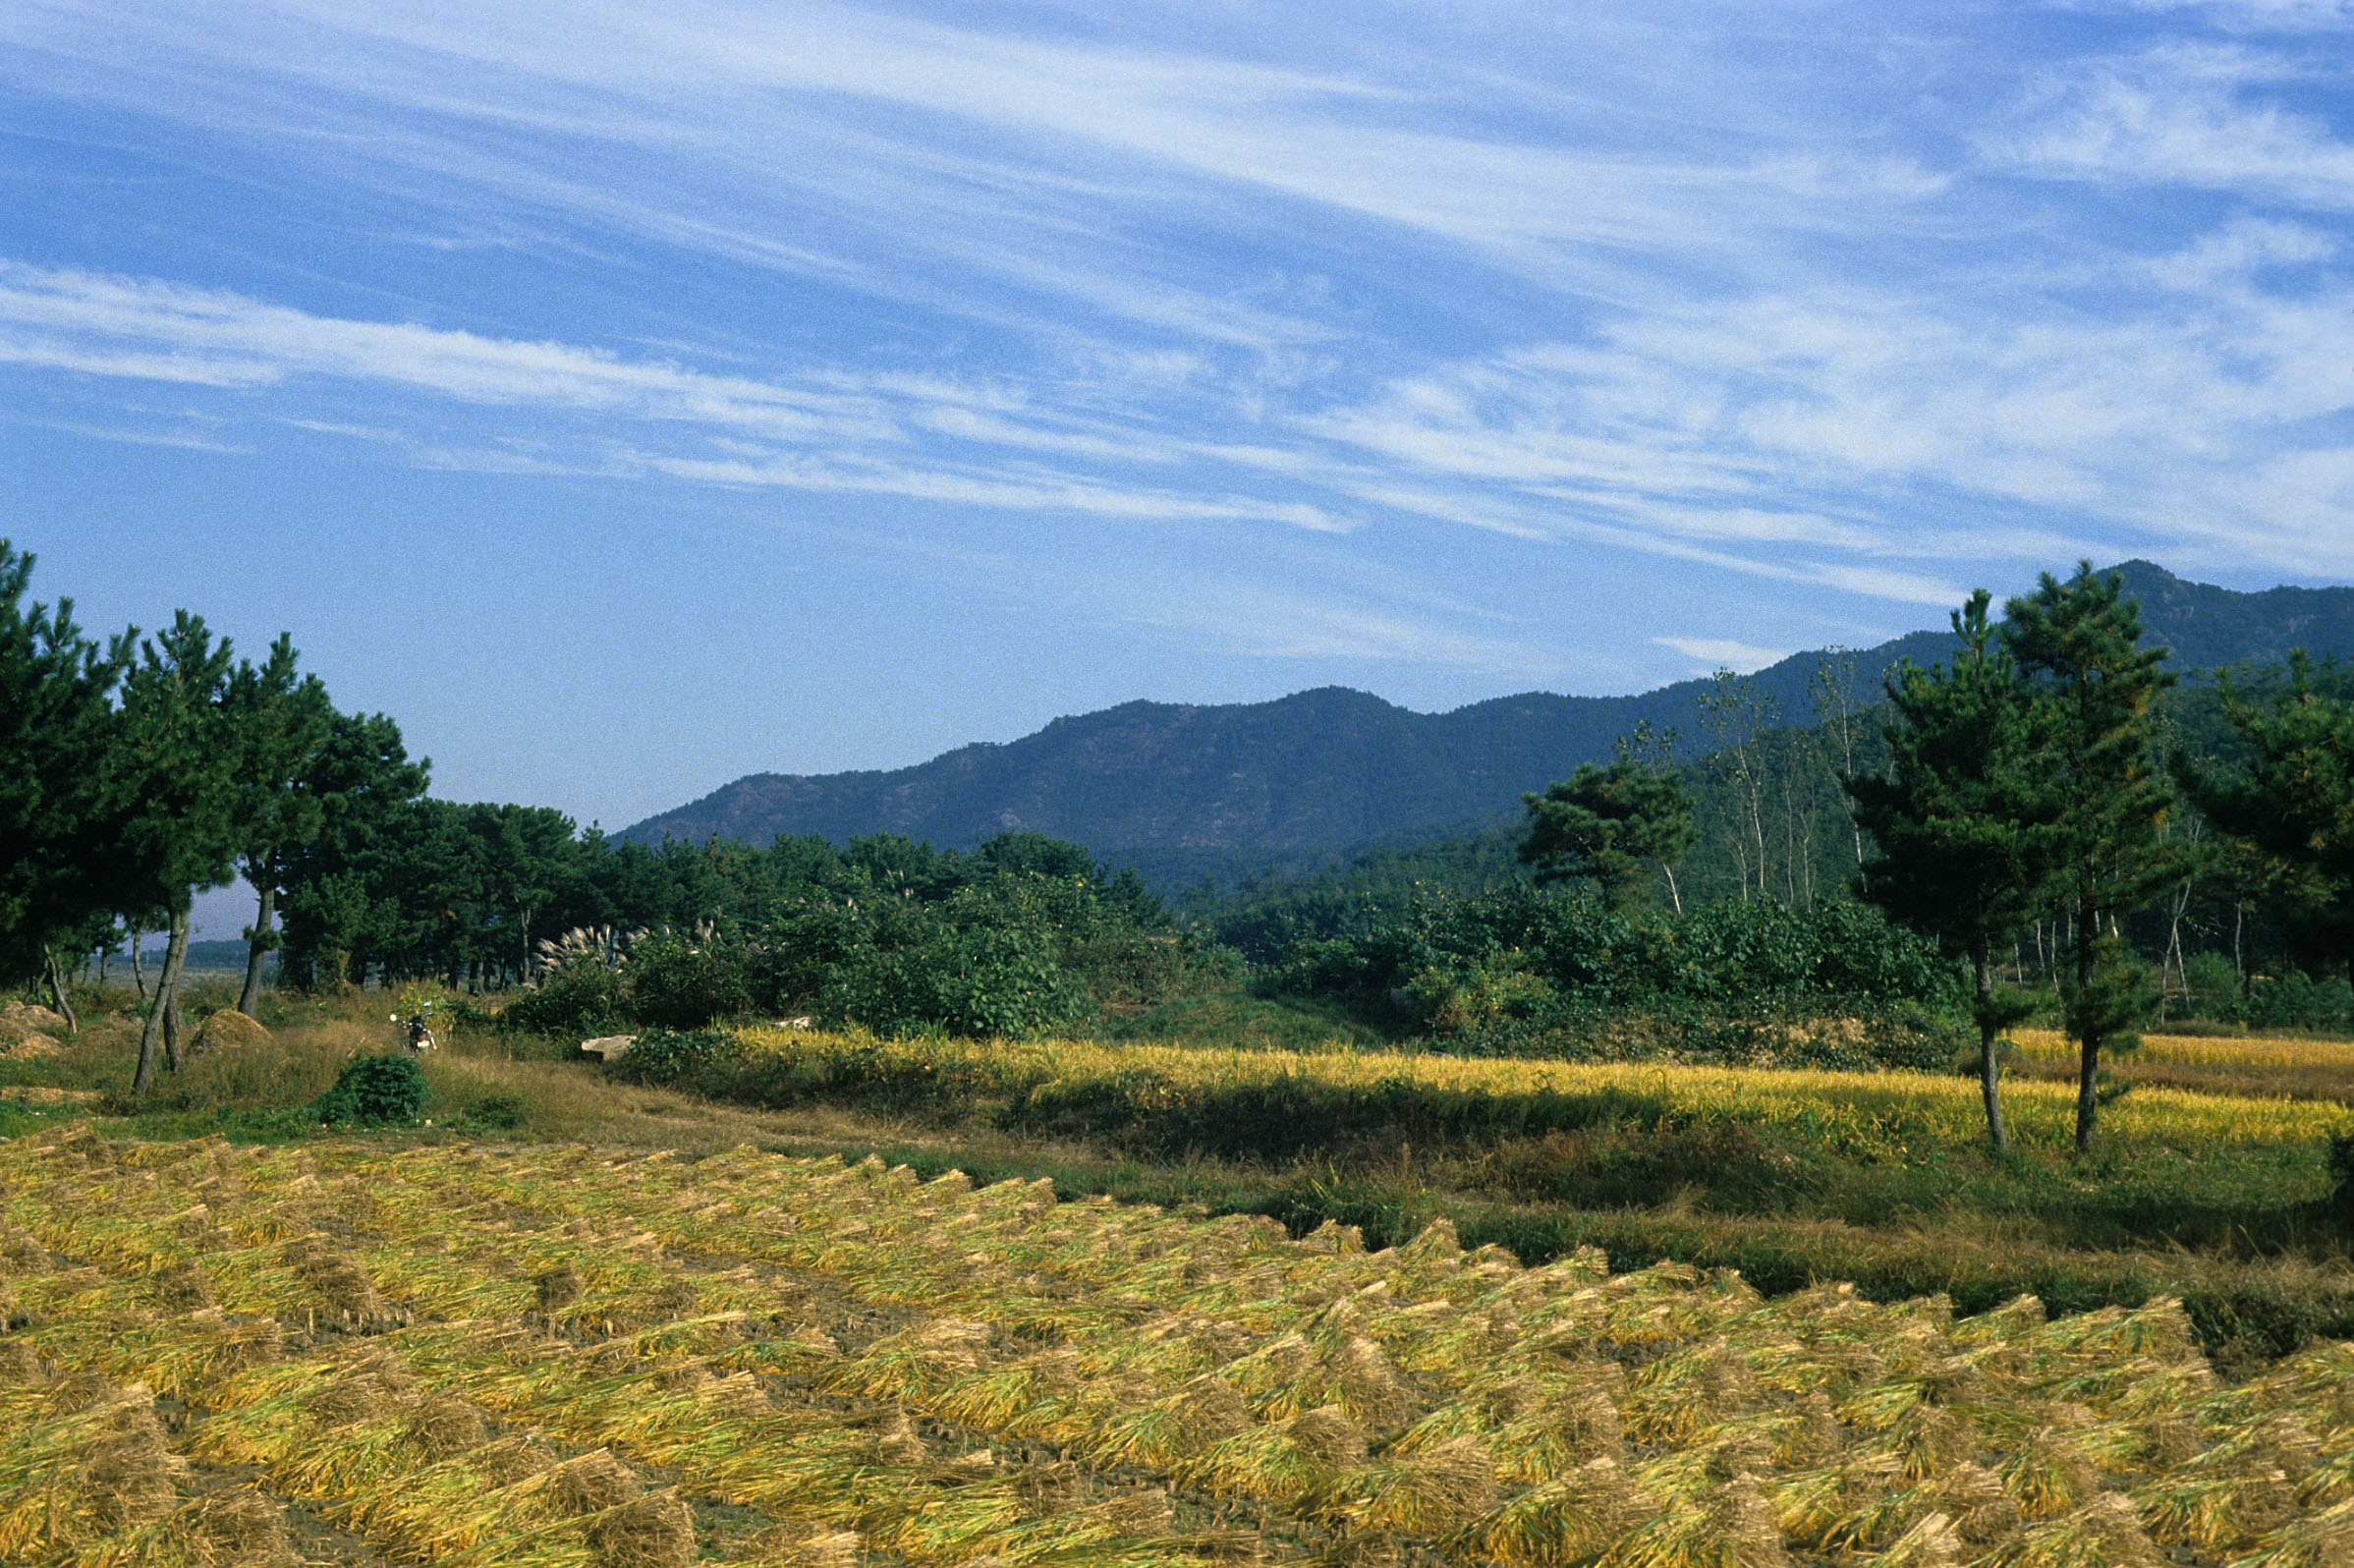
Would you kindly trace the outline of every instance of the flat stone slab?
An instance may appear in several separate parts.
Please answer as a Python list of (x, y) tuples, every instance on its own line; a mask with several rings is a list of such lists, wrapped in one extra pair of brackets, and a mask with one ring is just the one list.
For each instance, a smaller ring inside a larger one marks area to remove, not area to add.
[(610, 1036), (584, 1040), (580, 1048), (584, 1054), (596, 1055), (608, 1063), (625, 1054), (636, 1039), (636, 1036)]

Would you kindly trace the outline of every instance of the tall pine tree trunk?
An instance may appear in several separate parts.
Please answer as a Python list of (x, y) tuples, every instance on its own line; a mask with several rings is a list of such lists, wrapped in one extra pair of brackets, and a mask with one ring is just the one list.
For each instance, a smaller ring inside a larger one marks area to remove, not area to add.
[[(144, 1092), (152, 1080), (158, 1045), (163, 1039), (167, 1014), (176, 1005), (176, 990), (185, 958), (191, 919), (187, 910), (175, 910), (170, 917), (169, 934), (163, 969), (158, 978), (154, 1003), (146, 1018), (133, 1089), (135, 1093)], [(177, 1067), (177, 1040), (175, 1036), (172, 1066)]]
[(46, 947), (44, 951), (46, 977), (58, 1012), (65, 1019), (69, 1032), (79, 1032), (78, 1020), (70, 1001), (59, 956), (54, 947)]
[(2091, 1003), (2100, 912), (2085, 910), (2071, 924), (2076, 995), (2080, 1010), (2080, 1062), (2075, 1146), (2079, 1152), (2091, 1149), (2098, 1115), (2097, 1081), (2102, 1035), (2094, 1021)]
[(167, 1065), (176, 1072), (184, 1065), (186, 1043), (184, 1022), (178, 1003), (178, 986), (184, 973), (186, 953), (191, 933), (191, 916), (186, 910), (173, 915), (167, 948), (165, 974), (159, 980), (159, 994), (161, 1001), (163, 1049)]
[(245, 978), (237, 1010), (251, 1017), (254, 1016), (261, 988), (263, 968), (274, 911), (275, 887), (265, 880), (260, 887), (257, 919), (250, 948)]
[(1999, 1060), (1996, 1050), (1997, 1030), (1993, 1005), (1993, 986), (1991, 966), (1988, 947), (1983, 941), (1973, 955), (1977, 1004), (1976, 1010), (1981, 1041), (1981, 1086), (1990, 1144), (1997, 1152), (2008, 1149), (2007, 1134), (2002, 1115), (1999, 1089)]
[(139, 998), (142, 1006), (147, 1000), (147, 995), (142, 961), (141, 948), (143, 943), (144, 927), (135, 923), (130, 929), (131, 966)]

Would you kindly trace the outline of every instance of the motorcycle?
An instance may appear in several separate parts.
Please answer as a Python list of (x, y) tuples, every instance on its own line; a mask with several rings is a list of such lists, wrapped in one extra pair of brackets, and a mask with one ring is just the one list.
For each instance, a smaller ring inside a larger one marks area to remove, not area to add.
[(388, 1016), (391, 1021), (401, 1025), (403, 1029), (405, 1049), (412, 1056), (421, 1055), (436, 1049), (436, 1042), (424, 1017), (425, 1007), (403, 1020), (397, 1012)]

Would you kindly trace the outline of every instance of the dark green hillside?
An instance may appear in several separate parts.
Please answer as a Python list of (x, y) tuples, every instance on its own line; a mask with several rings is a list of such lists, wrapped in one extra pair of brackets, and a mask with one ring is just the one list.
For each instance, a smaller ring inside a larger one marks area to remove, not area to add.
[[(1364, 847), (1397, 847), (1517, 813), (1520, 796), (1605, 755), (1642, 722), (1681, 732), (1685, 756), (1698, 755), (1709, 740), (1699, 705), (1710, 683), (1693, 680), (1627, 697), (1516, 694), (1437, 714), (1415, 713), (1364, 693), (1330, 687), (1254, 704), (1187, 705), (1141, 701), (1066, 718), (1010, 744), (974, 744), (911, 768), (813, 776), (755, 774), (624, 831), (636, 843), (722, 838), (762, 845), (778, 833), (818, 834), (837, 842), (881, 831), (965, 849), (1008, 830), (1029, 830), (1079, 843), (1139, 869), (1156, 889), (1182, 894), (1205, 880), (1225, 888), (1253, 875), (1312, 873)], [(2354, 653), (2354, 588), (2275, 588), (2252, 594), (2184, 581), (2146, 561), (2117, 567), (2144, 609), (2149, 641), (2173, 646), (2177, 669), (2275, 663), (2298, 644), (2318, 655)], [(1767, 730), (1809, 725), (1818, 715), (1811, 683), (1833, 653), (1800, 652), (1759, 672), (1747, 685)], [(1900, 659), (1937, 663), (1952, 640), (1941, 630), (1920, 632), (1853, 655), (1852, 696), (1876, 700), (1883, 672)]]
[[(1194, 706), (1140, 701), (1053, 722), (1037, 734), (1004, 745), (975, 744), (909, 769), (815, 776), (750, 775), (693, 804), (627, 828), (627, 840), (730, 838), (758, 844), (781, 832), (846, 839), (880, 830), (961, 848), (1007, 830), (1031, 830), (1086, 844), (1099, 853), (1212, 852), (1170, 862), (1164, 886), (1195, 870), (1216, 875), (1487, 818), (1517, 809), (1519, 795), (1608, 752), (1615, 740), (1643, 721), (1698, 739), (1700, 680), (1631, 697), (1590, 698), (1528, 692), (1438, 714), (1418, 714), (1364, 693), (1331, 687), (1256, 704)], [(1785, 717), (1808, 718), (1807, 683), (1825, 655), (1796, 654), (1755, 677)], [(1878, 671), (1899, 657), (1938, 658), (1947, 638), (1922, 633), (1857, 657), (1859, 694), (1877, 691)]]

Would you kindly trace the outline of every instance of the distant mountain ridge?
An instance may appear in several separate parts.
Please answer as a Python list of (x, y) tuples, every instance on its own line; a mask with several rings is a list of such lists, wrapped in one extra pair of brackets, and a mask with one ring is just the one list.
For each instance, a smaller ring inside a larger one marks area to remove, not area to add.
[[(815, 775), (755, 774), (623, 831), (630, 840), (729, 838), (763, 844), (780, 831), (844, 839), (883, 830), (961, 849), (1007, 830), (1031, 830), (1078, 842), (1098, 853), (1320, 852), (1485, 819), (1516, 808), (1521, 795), (1610, 754), (1613, 743), (1645, 719), (1699, 741), (1697, 699), (1709, 683), (1697, 679), (1623, 698), (1523, 693), (1426, 715), (1347, 688), (1320, 688), (1261, 703), (1199, 705), (1137, 701), (1056, 721), (1016, 742), (972, 744), (909, 768)], [(2318, 655), (2354, 656), (2354, 588), (2275, 588), (2252, 594), (2186, 581), (2138, 559), (2115, 568), (2142, 606), (2147, 640), (2174, 648), (2176, 668), (2206, 670), (2242, 662), (2275, 663), (2298, 645)], [(1948, 631), (1924, 631), (1855, 653), (1858, 696), (1877, 698), (1883, 672), (1904, 658), (1934, 664), (1954, 645)], [(1809, 682), (1827, 652), (1798, 652), (1757, 673), (1757, 685), (1775, 700), (1784, 722), (1811, 722)]]

